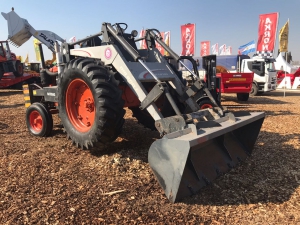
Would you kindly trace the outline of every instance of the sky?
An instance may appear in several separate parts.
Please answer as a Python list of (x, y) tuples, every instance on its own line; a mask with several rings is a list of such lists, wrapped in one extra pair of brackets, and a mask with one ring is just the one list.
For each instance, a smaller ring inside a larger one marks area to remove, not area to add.
[[(192, 23), (196, 24), (196, 41), (195, 56), (200, 56), (200, 41), (210, 41), (211, 45), (218, 43), (220, 46), (224, 44), (232, 47), (232, 54), (237, 54), (239, 46), (243, 45), (253, 40), (257, 43), (258, 35), (258, 31), (259, 15), (277, 12), (279, 13), (275, 51), (277, 57), (278, 43), (278, 33), (282, 26), (289, 20), (289, 38), (288, 51), (291, 52), (293, 61), (300, 61), (300, 0), (253, 0), (249, 1), (243, 0), (186, 0), (182, 1), (176, 0), (109, 0), (90, 0), (86, 1), (78, 0), (50, 0), (0, 0), (0, 11), (8, 14), (14, 6), (14, 11), (22, 18), (27, 19), (30, 25), (37, 30), (48, 30), (57, 34), (68, 41), (71, 37), (75, 36), (77, 40), (101, 31), (101, 25), (104, 21), (112, 24), (124, 22), (128, 24), (128, 31), (134, 30), (141, 31), (141, 29), (154, 28), (160, 31), (171, 31), (171, 47), (179, 56), (181, 52), (181, 41), (180, 26), (188, 23)], [(18, 55), (25, 57), (29, 53), (29, 61), (36, 61), (33, 44), (33, 37), (31, 39), (18, 48), (10, 45), (11, 51)], [(0, 14), (0, 40), (6, 40), (8, 36), (7, 22)], [(45, 59), (51, 59), (52, 55), (45, 45), (43, 47)]]

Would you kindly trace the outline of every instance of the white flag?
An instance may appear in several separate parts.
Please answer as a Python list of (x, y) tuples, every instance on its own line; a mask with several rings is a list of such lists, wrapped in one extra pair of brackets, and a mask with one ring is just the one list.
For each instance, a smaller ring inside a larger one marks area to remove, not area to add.
[(71, 43), (77, 42), (76, 41), (76, 37), (74, 36), (70, 38), (69, 41)]
[(232, 53), (232, 47), (230, 46), (229, 45), (226, 49), (226, 55), (231, 55)]
[(226, 45), (224, 44), (220, 46), (219, 50), (220, 54), (218, 55), (226, 55)]
[[(140, 49), (147, 49), (147, 47), (145, 39), (144, 39), (140, 41), (139, 40)], [(143, 29), (140, 31), (140, 36), (139, 37), (141, 38), (145, 36), (146, 31)]]
[(218, 43), (217, 43), (213, 45), (212, 44), (211, 50), (212, 48), (212, 54), (214, 55), (218, 55)]

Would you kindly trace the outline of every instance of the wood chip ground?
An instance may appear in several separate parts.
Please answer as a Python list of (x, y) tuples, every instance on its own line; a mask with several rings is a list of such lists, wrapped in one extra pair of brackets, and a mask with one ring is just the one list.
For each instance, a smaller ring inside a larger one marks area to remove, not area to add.
[(252, 155), (242, 164), (217, 180), (210, 186), (203, 189), (196, 195), (185, 199), (179, 203), (173, 204), (169, 203), (151, 171), (147, 162), (147, 152), (152, 142), (160, 136), (156, 132), (145, 129), (132, 118), (130, 110), (126, 110), (126, 120), (122, 135), (113, 143), (98, 150), (86, 151), (78, 149), (68, 140), (59, 125), (59, 117), (54, 116), (54, 129), (51, 137), (43, 138), (31, 136), (26, 128), (23, 95), (21, 91), (13, 90), (0, 90), (0, 224), (162, 224), (300, 224), (300, 187), (300, 92), (287, 92), (284, 98), (282, 92), (273, 92), (250, 98), (248, 102), (237, 102), (235, 95), (224, 95), (223, 104), (231, 110), (264, 111), (266, 116)]

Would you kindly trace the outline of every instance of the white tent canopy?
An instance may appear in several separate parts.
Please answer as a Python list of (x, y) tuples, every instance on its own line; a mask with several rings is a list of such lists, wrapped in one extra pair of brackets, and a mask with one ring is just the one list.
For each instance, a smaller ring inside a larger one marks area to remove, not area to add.
[(286, 61), (283, 56), (281, 52), (276, 59), (275, 65), (275, 69), (278, 71), (280, 70), (285, 71), (290, 74), (293, 74), (298, 68), (293, 66), (287, 62)]

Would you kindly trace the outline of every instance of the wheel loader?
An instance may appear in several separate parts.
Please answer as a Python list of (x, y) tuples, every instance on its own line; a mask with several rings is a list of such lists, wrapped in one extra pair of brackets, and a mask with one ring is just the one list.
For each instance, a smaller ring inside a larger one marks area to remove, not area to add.
[[(100, 32), (82, 39), (74, 43), (60, 43), (56, 40), (54, 44), (57, 59), (58, 73), (52, 74), (47, 72), (43, 75), (42, 84), (25, 86), (23, 91), (28, 97), (26, 116), (26, 121), (29, 131), (32, 135), (45, 137), (50, 135), (53, 125), (52, 114), (58, 113), (67, 136), (78, 147), (89, 149), (99, 142), (104, 144), (114, 141), (121, 132), (124, 121), (125, 106), (129, 108), (140, 123), (149, 128), (157, 130), (162, 138), (154, 141), (150, 147), (148, 155), (148, 162), (157, 180), (163, 189), (167, 198), (173, 203), (196, 193), (203, 187), (209, 184), (219, 176), (227, 172), (250, 155), (253, 149), (265, 116), (264, 112), (229, 112), (216, 101), (207, 87), (199, 78), (196, 64), (192, 57), (186, 56), (179, 56), (163, 42), (159, 31), (155, 29), (147, 29), (143, 37), (137, 38), (137, 30), (127, 32), (127, 23), (112, 23), (104, 22)], [(28, 21), (21, 18), (13, 11), (4, 15), (8, 21), (9, 31), (9, 38), (17, 43), (24, 43), (25, 39), (19, 40), (18, 37), (31, 37)], [(194, 80), (192, 86), (188, 87), (184, 85), (179, 73), (172, 65), (156, 48), (157, 42), (171, 55), (172, 59), (184, 66), (182, 59), (189, 59), (195, 67), (194, 71), (190, 71)], [(199, 91), (205, 93), (214, 105), (213, 108), (200, 109), (194, 98)], [(148, 49), (137, 49), (136, 42), (145, 39)], [(82, 48), (73, 48), (80, 43)], [(18, 26), (10, 21), (17, 21)]]

